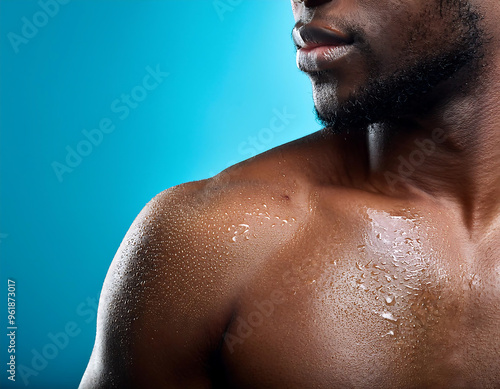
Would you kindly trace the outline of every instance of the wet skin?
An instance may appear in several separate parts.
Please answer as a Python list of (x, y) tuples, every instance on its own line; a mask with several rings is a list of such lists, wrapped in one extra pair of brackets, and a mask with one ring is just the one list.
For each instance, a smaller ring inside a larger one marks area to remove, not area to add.
[(500, 262), (499, 229), (492, 228), (477, 242), (471, 240), (458, 207), (418, 191), (392, 197), (369, 190), (359, 190), (325, 181), (316, 168), (328, 161), (329, 151), (325, 151), (325, 140), (317, 134), (270, 152), (210, 180), (182, 185), (158, 195), (141, 213), (124, 240), (108, 274), (100, 303), (98, 336), (90, 367), (95, 372), (106, 369), (97, 386), (88, 381), (81, 387), (186, 388), (232, 387), (237, 388), (444, 388), (491, 388), (500, 386)]
[[(410, 117), (397, 123), (397, 130), (384, 123), (359, 131), (333, 133), (328, 128), (240, 163), (210, 179), (176, 186), (158, 195), (141, 212), (127, 234), (109, 270), (100, 300), (96, 343), (81, 388), (500, 388), (500, 156), (499, 69), (498, 48), (500, 5), (492, 1), (477, 1), (488, 13), (483, 23), (493, 37), (488, 54), (489, 64), (477, 86), (466, 93), (454, 93), (461, 77), (442, 83), (437, 91), (446, 96), (424, 117)], [(366, 27), (370, 16), (385, 11), (386, 3), (317, 0), (292, 5), (297, 23), (346, 19), (359, 15), (358, 25)], [(367, 76), (365, 58), (354, 56), (347, 65), (337, 62), (338, 69), (326, 74), (338, 80), (337, 84), (311, 74), (317, 110), (326, 114), (332, 99), (341, 102), (353, 86)], [(373, 44), (371, 51), (384, 70), (390, 65), (389, 58), (401, 52), (405, 34), (396, 35), (410, 14), (419, 15), (437, 1), (407, 1), (397, 1), (400, 10), (382, 27), (383, 18), (373, 17), (373, 34), (393, 30), (393, 52), (384, 53), (387, 46)], [(425, 156), (405, 174), (400, 160), (409, 161), (416, 148)], [(425, 153), (418, 145), (432, 140), (432, 152)], [(431, 18), (429, 31), (439, 31), (439, 22)], [(429, 33), (422, 51), (436, 36)], [(418, 57), (418, 46), (411, 51)]]

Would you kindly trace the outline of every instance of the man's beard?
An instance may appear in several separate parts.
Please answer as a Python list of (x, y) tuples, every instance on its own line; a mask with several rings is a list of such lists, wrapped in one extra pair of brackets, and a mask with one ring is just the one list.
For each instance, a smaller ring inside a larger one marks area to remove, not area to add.
[[(473, 85), (481, 69), (480, 61), (483, 56), (483, 47), (486, 40), (484, 32), (480, 26), (481, 16), (477, 12), (472, 10), (470, 4), (461, 0), (448, 0), (448, 3), (455, 3), (457, 18), (454, 23), (460, 23), (461, 34), (453, 46), (447, 50), (422, 57), (411, 65), (402, 68), (390, 75), (382, 76), (372, 73), (365, 85), (361, 87), (344, 101), (340, 103), (332, 103), (333, 107), (325, 113), (321, 113), (315, 105), (315, 111), (318, 121), (332, 132), (339, 133), (366, 129), (369, 125), (376, 123), (394, 123), (405, 117), (424, 115), (430, 111), (437, 103), (436, 99), (431, 97), (431, 92), (443, 82), (454, 78), (460, 70), (465, 69), (455, 92), (465, 92), (465, 85)], [(367, 53), (371, 54), (368, 48)]]

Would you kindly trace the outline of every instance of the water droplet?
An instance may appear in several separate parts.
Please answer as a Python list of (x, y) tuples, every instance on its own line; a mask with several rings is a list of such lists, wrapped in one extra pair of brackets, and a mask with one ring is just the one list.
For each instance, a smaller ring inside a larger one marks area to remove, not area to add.
[(395, 304), (396, 300), (394, 296), (386, 296), (385, 299), (386, 304), (390, 306), (393, 306)]
[(393, 316), (392, 313), (388, 312), (385, 312), (381, 314), (382, 317), (387, 320), (393, 322), (397, 322), (398, 319)]

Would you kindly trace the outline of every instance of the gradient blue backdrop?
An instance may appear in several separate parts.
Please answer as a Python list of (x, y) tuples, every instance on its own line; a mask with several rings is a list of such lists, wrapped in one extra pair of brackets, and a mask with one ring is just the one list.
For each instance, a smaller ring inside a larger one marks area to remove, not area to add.
[[(114, 1), (74, 0), (51, 10), (53, 15), (44, 20), (41, 3), (53, 1), (0, 0), (0, 111), (0, 197), (1, 301), (6, 302), (8, 277), (17, 282), (17, 381), (13, 384), (7, 380), (7, 337), (2, 335), (0, 386), (4, 388), (76, 388), (86, 366), (95, 337), (95, 304), (108, 267), (126, 231), (141, 208), (157, 193), (175, 184), (209, 177), (235, 162), (320, 129), (313, 116), (309, 79), (296, 69), (294, 50), (290, 36), (293, 20), (289, 0), (244, 0), (233, 7), (228, 0)], [(116, 126), (70, 173), (63, 173), (60, 181), (52, 168), (54, 162), (65, 163), (68, 146), (74, 150), (85, 137), (81, 131), (94, 129), (103, 118), (110, 118)], [(170, 75), (122, 120), (112, 108), (113, 101), (142, 83), (147, 67), (157, 67)], [(294, 116), (280, 133), (265, 130), (278, 109)], [(34, 19), (41, 27), (21, 44), (12, 43), (23, 31), (23, 24)], [(7, 309), (3, 307), (1, 332), (7, 332)], [(69, 327), (74, 337), (60, 336)]]

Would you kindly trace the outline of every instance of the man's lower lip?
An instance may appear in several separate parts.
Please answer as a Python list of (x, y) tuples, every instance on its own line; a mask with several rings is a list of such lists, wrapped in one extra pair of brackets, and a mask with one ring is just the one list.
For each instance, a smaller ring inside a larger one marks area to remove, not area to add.
[(352, 50), (353, 46), (349, 45), (339, 45), (335, 46), (320, 46), (310, 49), (299, 49), (297, 52), (297, 65), (301, 71), (310, 72), (323, 70), (331, 68), (335, 62), (347, 55)]

